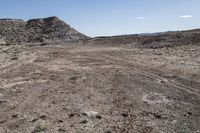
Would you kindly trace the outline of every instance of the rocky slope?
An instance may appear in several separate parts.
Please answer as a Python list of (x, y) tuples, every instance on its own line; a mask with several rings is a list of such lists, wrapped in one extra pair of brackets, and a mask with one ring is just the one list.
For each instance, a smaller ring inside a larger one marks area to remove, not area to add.
[(0, 19), (0, 44), (16, 44), (27, 43), (44, 42), (66, 40), (70, 40), (70, 41), (74, 40), (78, 40), (87, 39), (88, 37), (80, 33), (74, 29), (64, 22), (60, 20), (56, 17), (48, 17), (50, 18), (38, 19), (34, 19), (27, 21), (26, 21), (19, 19)]

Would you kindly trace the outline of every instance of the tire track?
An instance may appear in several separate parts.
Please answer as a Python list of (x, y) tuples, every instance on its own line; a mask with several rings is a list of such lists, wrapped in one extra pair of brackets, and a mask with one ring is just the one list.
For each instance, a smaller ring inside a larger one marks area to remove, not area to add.
[(124, 66), (123, 67), (128, 69), (125, 70), (131, 71), (129, 70), (136, 72), (137, 72), (145, 76), (156, 79), (156, 80), (160, 79), (158, 80), (164, 80), (162, 81), (168, 80), (168, 82), (167, 83), (179, 89), (179, 90), (183, 90), (189, 93), (190, 94), (192, 94), (200, 96), (200, 91), (196, 89), (177, 82), (169, 79), (167, 79), (161, 76), (156, 75), (152, 73), (150, 73), (145, 70), (141, 70), (142, 66), (140, 66), (140, 69), (134, 65), (133, 64), (133, 63), (127, 60), (125, 61), (122, 57), (121, 59), (118, 55), (117, 59), (114, 57), (107, 54), (106, 56), (106, 54), (102, 55), (103, 54), (99, 54), (96, 56), (101, 57), (108, 61), (113, 61), (111, 62), (120, 66)]

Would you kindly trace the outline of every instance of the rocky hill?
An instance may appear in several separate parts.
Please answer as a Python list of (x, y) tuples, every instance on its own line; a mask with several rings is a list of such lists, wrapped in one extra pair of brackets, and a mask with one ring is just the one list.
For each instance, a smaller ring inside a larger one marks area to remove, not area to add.
[(58, 41), (62, 40), (67, 41), (65, 40), (70, 41), (78, 40), (87, 39), (88, 37), (80, 33), (74, 29), (72, 28), (67, 24), (56, 17), (48, 17), (50, 18), (38, 19), (34, 19), (27, 21), (26, 21), (19, 19), (0, 19), (0, 44), (15, 44), (28, 43), (45, 42)]

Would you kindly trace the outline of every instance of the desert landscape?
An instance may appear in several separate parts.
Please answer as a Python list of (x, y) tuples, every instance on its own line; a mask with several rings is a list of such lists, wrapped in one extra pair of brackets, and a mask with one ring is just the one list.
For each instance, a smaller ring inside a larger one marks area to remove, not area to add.
[(181, 31), (150, 34), (141, 34), (91, 38), (80, 33), (56, 17), (41, 19), (36, 19), (28, 21), (8, 19), (0, 20), (0, 128), (0, 133), (107, 133), (200, 133), (200, 30)]

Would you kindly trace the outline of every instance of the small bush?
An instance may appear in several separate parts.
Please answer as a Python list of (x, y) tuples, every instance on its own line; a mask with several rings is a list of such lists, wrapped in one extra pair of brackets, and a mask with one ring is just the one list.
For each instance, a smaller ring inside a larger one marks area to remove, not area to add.
[(41, 132), (46, 131), (46, 127), (39, 125), (35, 127), (35, 129), (30, 133), (37, 133)]

